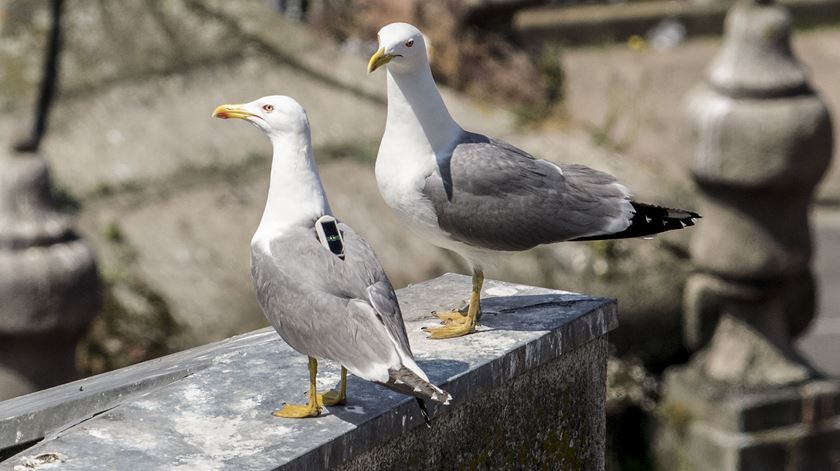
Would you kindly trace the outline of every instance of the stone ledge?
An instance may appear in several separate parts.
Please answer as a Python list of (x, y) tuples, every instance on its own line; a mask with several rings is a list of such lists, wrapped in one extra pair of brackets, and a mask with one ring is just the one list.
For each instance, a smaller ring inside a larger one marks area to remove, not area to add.
[(701, 417), (716, 428), (730, 432), (754, 433), (784, 427), (802, 424), (811, 425), (830, 420), (840, 415), (840, 381), (833, 379), (812, 380), (800, 385), (794, 385), (767, 390), (749, 391), (731, 391), (702, 376), (693, 368), (676, 368), (665, 377), (666, 393), (670, 402), (694, 417)]
[[(349, 462), (423, 424), (413, 400), (353, 377), (348, 382), (349, 405), (330, 408), (320, 418), (308, 420), (283, 420), (269, 414), (284, 401), (302, 399), (306, 383), (305, 357), (292, 351), (272, 331), (264, 329), (219, 343), (0, 403), (0, 449), (47, 435), (45, 440), (0, 464), (0, 470), (13, 469), (27, 457), (56, 452), (62, 457), (61, 469), (122, 469), (142, 462), (146, 469), (180, 466), (208, 469), (219, 466), (242, 469), (320, 469)], [(592, 407), (571, 414), (589, 414), (596, 423), (579, 436), (574, 446), (585, 447), (587, 439), (602, 447), (591, 456), (603, 454), (603, 415), (605, 334), (618, 325), (615, 301), (494, 281), (485, 283), (482, 325), (477, 334), (447, 341), (427, 341), (419, 327), (435, 323), (430, 311), (449, 307), (468, 293), (470, 278), (451, 274), (398, 291), (409, 334), (418, 362), (432, 379), (454, 395), (454, 404), (449, 408), (430, 405), (430, 413), (439, 427), (480, 397), (495, 394), (526, 374), (559, 374), (551, 363), (596, 340), (598, 355), (574, 360), (592, 363), (587, 389), (563, 396), (572, 403), (585, 393)], [(532, 409), (536, 396), (512, 400), (503, 394), (506, 401), (498, 405), (518, 414)], [(320, 388), (333, 386), (338, 380), (338, 366), (324, 361), (319, 376)], [(575, 437), (575, 430), (559, 430)], [(584, 422), (585, 416), (570, 423)], [(552, 381), (537, 381), (550, 386)]]
[(802, 384), (764, 390), (744, 391), (730, 389), (705, 378), (692, 367), (675, 368), (666, 374), (659, 427), (656, 434), (657, 457), (664, 470), (679, 464), (687, 469), (703, 469), (738, 470), (757, 469), (773, 471), (836, 469), (840, 439), (840, 381), (833, 379), (812, 380)]

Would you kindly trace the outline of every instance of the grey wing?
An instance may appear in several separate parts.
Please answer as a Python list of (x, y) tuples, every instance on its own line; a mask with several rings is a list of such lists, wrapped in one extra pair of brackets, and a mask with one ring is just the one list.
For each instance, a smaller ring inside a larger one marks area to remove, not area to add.
[(524, 250), (544, 243), (557, 242), (585, 236), (617, 232), (628, 227), (633, 211), (626, 189), (608, 174), (580, 165), (559, 165), (536, 159), (518, 148), (497, 140), (469, 132), (454, 149), (449, 160), (427, 178), (423, 193), (432, 203), (438, 218), (438, 224), (454, 238), (468, 244), (498, 250)]
[(390, 369), (398, 368), (401, 362), (399, 353), (384, 322), (385, 316), (380, 316), (368, 298), (368, 287), (375, 283), (375, 270), (370, 270), (372, 262), (378, 268), (378, 262), (369, 260), (364, 255), (366, 251), (352, 235), (348, 238), (346, 226), (341, 228), (345, 235), (345, 262), (325, 249), (317, 240), (313, 230), (292, 231), (273, 241), (268, 252), (256, 246), (252, 251), (252, 272), (259, 302), (269, 320), (284, 340), (297, 351), (310, 356), (332, 359), (344, 365), (355, 374), (366, 379), (383, 382), (387, 381)]
[(343, 223), (338, 225), (345, 241), (346, 261), (357, 271), (363, 272), (368, 275), (366, 292), (368, 301), (380, 317), (383, 324), (399, 346), (408, 356), (413, 358), (398, 300), (392, 285), (389, 280), (370, 245), (351, 228)]

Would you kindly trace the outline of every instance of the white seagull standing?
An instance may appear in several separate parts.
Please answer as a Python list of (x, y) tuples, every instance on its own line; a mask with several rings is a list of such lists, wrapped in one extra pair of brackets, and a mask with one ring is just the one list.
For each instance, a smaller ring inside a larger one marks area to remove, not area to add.
[[(212, 115), (219, 118), (240, 118), (248, 121), (266, 133), (273, 147), (269, 189), (265, 210), (251, 243), (251, 269), (258, 299), (264, 313), (281, 337), (295, 350), (309, 357), (309, 384), (308, 403), (304, 405), (287, 404), (273, 414), (280, 417), (295, 418), (317, 416), (322, 407), (345, 403), (347, 369), (355, 375), (404, 394), (415, 396), (428, 424), (428, 418), (422, 400), (426, 399), (448, 404), (451, 396), (430, 382), (413, 358), (398, 302), (392, 286), (368, 243), (345, 224), (336, 222), (332, 215), (312, 153), (309, 124), (305, 111), (295, 100), (284, 96), (269, 96), (243, 105), (220, 105)], [(342, 364), (340, 390), (317, 395), (316, 386), (317, 358), (330, 359)]]
[(431, 72), (424, 37), (416, 27), (405, 23), (393, 23), (382, 28), (378, 35), (379, 49), (369, 60), (368, 73), (387, 65), (387, 122), (377, 157), (375, 171), (379, 190), (384, 199), (406, 225), (431, 243), (458, 253), (472, 266), (473, 288), (466, 312), (455, 310), (437, 314), (443, 322), (443, 327), (424, 329), (435, 339), (456, 337), (473, 332), (480, 315), (480, 293), (484, 278), (482, 262), (491, 251), (521, 251), (543, 244), (564, 241), (638, 237), (693, 225), (699, 214), (631, 201), (628, 190), (609, 174), (576, 164), (558, 164), (538, 159), (511, 145), (493, 138), (463, 130), (451, 117), (438, 91)]

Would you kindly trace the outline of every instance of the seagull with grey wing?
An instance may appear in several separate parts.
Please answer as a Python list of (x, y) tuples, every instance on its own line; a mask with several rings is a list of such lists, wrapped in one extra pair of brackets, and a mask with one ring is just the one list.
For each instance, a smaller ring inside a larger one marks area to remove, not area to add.
[(368, 73), (385, 65), (387, 80), (387, 119), (375, 166), (378, 188), (385, 201), (408, 227), (433, 244), (454, 251), (463, 257), (472, 267), (472, 291), (467, 309), (436, 313), (443, 323), (442, 327), (424, 328), (435, 339), (456, 337), (473, 332), (480, 315), (480, 293), (484, 278), (483, 265), (492, 252), (526, 250), (541, 244), (570, 241), (625, 238), (651, 235), (692, 225), (699, 214), (632, 201), (627, 189), (609, 174), (577, 164), (557, 164), (536, 158), (524, 151), (502, 141), (462, 129), (451, 117), (441, 97), (431, 73), (424, 36), (416, 27), (405, 23), (393, 23), (382, 28), (378, 33), (379, 49), (369, 60)]
[[(247, 104), (218, 106), (213, 113), (213, 117), (245, 119), (267, 134), (273, 147), (270, 182), (265, 210), (251, 243), (251, 269), (258, 300), (266, 316), (281, 337), (295, 350), (309, 356), (309, 387), (307, 405), (286, 404), (273, 414), (280, 417), (297, 418), (318, 416), (322, 408), (344, 403), (346, 399), (346, 378), (348, 370), (355, 375), (401, 393), (416, 397), (428, 425), (428, 418), (423, 399), (448, 404), (452, 397), (430, 382), (413, 358), (395, 292), (369, 244), (351, 228), (333, 218), (313, 157), (308, 119), (304, 110), (295, 100), (284, 96), (268, 96)], [(316, 390), (317, 358), (329, 359), (342, 364), (339, 390), (318, 394)]]

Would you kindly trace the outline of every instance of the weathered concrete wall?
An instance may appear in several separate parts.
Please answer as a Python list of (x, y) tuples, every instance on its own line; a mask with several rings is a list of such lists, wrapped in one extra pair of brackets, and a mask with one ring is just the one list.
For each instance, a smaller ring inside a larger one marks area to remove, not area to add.
[(504, 386), (480, 395), (436, 421), (432, 430), (416, 428), (374, 450), (365, 453), (339, 469), (349, 471), (408, 469), (530, 469), (593, 470), (604, 469), (605, 423), (604, 399), (599, 393), (606, 378), (606, 362), (591, 362), (592, 358), (606, 358), (607, 338), (599, 338), (550, 363), (546, 364), (510, 381)]
[[(348, 380), (348, 404), (328, 408), (318, 419), (279, 419), (270, 413), (285, 401), (299, 401), (307, 383), (306, 358), (290, 349), (272, 330), (258, 331), (215, 346), (159, 360), (0, 403), (0, 443), (3, 448), (47, 436), (43, 441), (0, 464), (2, 471), (36, 461), (49, 452), (56, 456), (55, 469), (131, 469), (142, 463), (143, 469), (325, 469), (347, 463), (349, 467), (390, 469), (399, 464), (426, 463), (436, 467), (482, 466), (525, 469), (537, 464), (568, 469), (602, 469), (604, 461), (604, 409), (606, 381), (606, 333), (617, 326), (617, 309), (612, 300), (488, 280), (482, 320), (476, 334), (444, 341), (429, 340), (419, 328), (437, 322), (430, 311), (444, 308), (470, 288), (470, 278), (452, 274), (398, 291), (414, 356), (431, 379), (455, 396), (452, 406), (428, 405), (434, 428), (426, 429), (414, 400), (353, 377)], [(338, 365), (322, 361), (319, 366), (319, 388), (332, 386), (338, 379)]]

